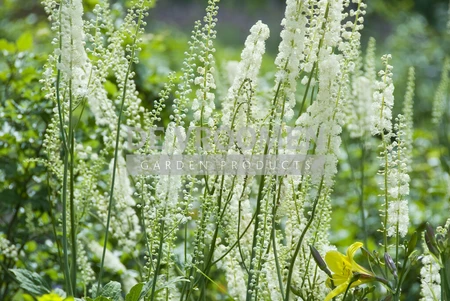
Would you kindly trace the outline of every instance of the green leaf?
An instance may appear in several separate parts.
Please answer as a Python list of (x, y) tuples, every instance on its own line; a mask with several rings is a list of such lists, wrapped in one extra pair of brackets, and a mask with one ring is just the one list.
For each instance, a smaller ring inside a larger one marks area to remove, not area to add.
[(148, 293), (150, 290), (152, 286), (153, 281), (148, 281), (143, 287), (139, 297), (138, 300), (140, 300), (140, 299), (145, 297)]
[[(108, 283), (102, 288), (100, 296), (106, 297), (114, 301), (120, 301), (121, 299), (121, 285), (119, 282), (113, 281), (111, 281)], [(99, 301), (96, 297), (95, 301)]]
[(20, 284), (20, 287), (29, 293), (33, 295), (38, 296), (45, 294), (50, 293), (50, 287), (40, 275), (34, 272), (29, 271), (24, 269), (9, 269), (15, 275), (16, 279)]
[(0, 51), (5, 51), (9, 53), (14, 53), (16, 49), (15, 45), (9, 42), (5, 39), (0, 39)]
[(411, 253), (415, 250), (418, 240), (418, 235), (417, 231), (413, 233), (407, 245), (406, 258), (408, 258)]
[(145, 283), (139, 283), (137, 284), (131, 288), (130, 292), (126, 295), (125, 300), (126, 301), (137, 301), (139, 300), (141, 295), (142, 289)]
[(32, 35), (30, 32), (24, 32), (18, 39), (16, 42), (17, 47), (18, 51), (26, 51), (32, 49), (33, 44), (33, 40)]
[(115, 84), (108, 80), (106, 80), (104, 84), (105, 89), (110, 95), (115, 96), (117, 93), (118, 92), (117, 87)]

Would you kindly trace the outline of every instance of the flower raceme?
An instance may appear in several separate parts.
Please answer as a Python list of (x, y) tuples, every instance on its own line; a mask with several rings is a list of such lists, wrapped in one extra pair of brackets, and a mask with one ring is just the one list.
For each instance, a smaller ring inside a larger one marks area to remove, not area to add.
[(344, 255), (337, 251), (333, 250), (326, 253), (325, 260), (327, 265), (333, 274), (331, 276), (326, 282), (329, 287), (336, 286), (326, 297), (324, 301), (328, 301), (340, 294), (345, 292), (349, 286), (351, 287), (355, 287), (367, 282), (374, 281), (376, 276), (373, 273), (362, 267), (353, 260), (354, 255), (358, 249), (359, 249), (364, 245), (360, 242), (356, 242), (347, 249), (347, 254)]

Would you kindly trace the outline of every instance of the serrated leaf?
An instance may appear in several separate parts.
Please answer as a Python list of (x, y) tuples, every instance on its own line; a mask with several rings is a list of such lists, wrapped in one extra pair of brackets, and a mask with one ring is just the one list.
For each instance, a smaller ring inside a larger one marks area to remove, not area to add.
[(126, 301), (137, 301), (140, 299), (141, 293), (145, 283), (138, 283), (131, 288), (130, 292), (126, 295), (125, 300)]
[(34, 272), (29, 271), (24, 269), (9, 269), (15, 275), (16, 279), (20, 284), (20, 287), (29, 293), (33, 295), (38, 296), (49, 293), (50, 291), (50, 287), (40, 275)]
[[(106, 297), (114, 301), (120, 301), (121, 299), (121, 285), (119, 282), (113, 281), (111, 281), (108, 283), (102, 288), (101, 293), (99, 297), (104, 296), (102, 297)], [(96, 299), (98, 298), (98, 296), (95, 300), (96, 301), (100, 301)]]
[(18, 51), (26, 51), (32, 49), (33, 43), (33, 38), (31, 33), (29, 32), (25, 32), (20, 36), (16, 42), (16, 44)]

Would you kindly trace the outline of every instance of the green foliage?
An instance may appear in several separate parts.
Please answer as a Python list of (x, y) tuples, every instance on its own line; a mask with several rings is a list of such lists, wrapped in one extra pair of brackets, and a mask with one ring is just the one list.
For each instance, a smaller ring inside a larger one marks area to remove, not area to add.
[(108, 283), (102, 288), (99, 296), (105, 297), (112, 301), (120, 301), (122, 297), (121, 296), (122, 293), (121, 284), (115, 281), (112, 281)]
[(50, 292), (50, 287), (40, 275), (34, 272), (31, 272), (24, 269), (11, 269), (10, 271), (15, 275), (16, 279), (19, 283), (21, 288), (33, 295), (38, 296), (45, 294)]
[[(48, 189), (46, 183), (46, 169), (38, 164), (34, 160), (42, 156), (42, 147), (44, 134), (51, 116), (52, 104), (46, 100), (39, 81), (42, 77), (42, 67), (46, 59), (44, 55), (35, 53), (32, 31), (28, 30), (23, 32), (14, 40), (0, 39), (0, 117), (2, 121), (0, 131), (0, 208), (2, 219), (0, 230), (11, 243), (17, 246), (24, 258), (34, 258), (43, 265), (44, 269), (53, 265), (45, 259), (51, 258), (55, 259), (55, 250), (43, 245), (45, 238), (51, 237), (52, 229), (52, 219), (51, 208), (48, 203)], [(0, 275), (0, 299), (6, 298), (16, 286), (7, 270), (16, 267), (25, 267), (27, 263), (18, 259), (4, 258), (0, 254), (0, 260), (3, 271)], [(15, 31), (16, 27), (10, 23), (10, 30)], [(40, 254), (37, 259), (35, 254)], [(40, 244), (39, 249), (36, 241)]]
[(145, 283), (139, 283), (135, 285), (126, 296), (125, 299), (125, 301), (139, 301), (142, 296), (146, 294), (143, 291)]

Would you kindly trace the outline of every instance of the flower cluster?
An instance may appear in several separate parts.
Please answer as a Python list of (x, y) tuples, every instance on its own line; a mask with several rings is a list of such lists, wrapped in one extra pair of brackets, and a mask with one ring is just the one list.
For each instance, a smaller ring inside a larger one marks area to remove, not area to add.
[[(241, 60), (236, 67), (235, 76), (233, 77), (232, 84), (228, 91), (227, 100), (223, 102), (222, 121), (225, 124), (231, 123), (232, 125), (239, 121), (245, 119), (238, 113), (246, 109), (247, 111), (252, 99), (247, 99), (252, 96), (252, 90), (254, 91), (257, 86), (259, 72), (263, 56), (265, 52), (265, 41), (269, 36), (269, 28), (265, 24), (259, 21), (250, 29), (250, 33), (245, 42), (245, 47), (241, 54)], [(242, 102), (243, 108), (235, 113), (234, 111)], [(239, 115), (239, 119), (235, 117)]]
[(440, 300), (441, 292), (441, 280), (439, 272), (440, 268), (439, 264), (435, 260), (431, 254), (428, 254), (422, 257), (422, 267), (420, 271), (421, 277), (421, 301), (431, 301)]
[[(390, 58), (391, 60), (391, 55), (384, 55), (382, 59), (385, 69), (378, 72), (380, 79), (377, 83), (376, 90), (373, 96), (374, 97), (373, 106), (373, 113), (374, 111), (372, 126), (372, 135), (381, 135), (386, 132), (391, 134), (392, 130), (392, 108), (394, 104), (394, 87), (392, 79), (392, 71), (393, 67), (389, 63)], [(385, 139), (389, 139), (389, 135), (385, 135)]]
[(13, 244), (6, 238), (2, 235), (0, 235), (0, 254), (10, 259), (17, 260), (18, 255), (18, 251), (15, 245)]

